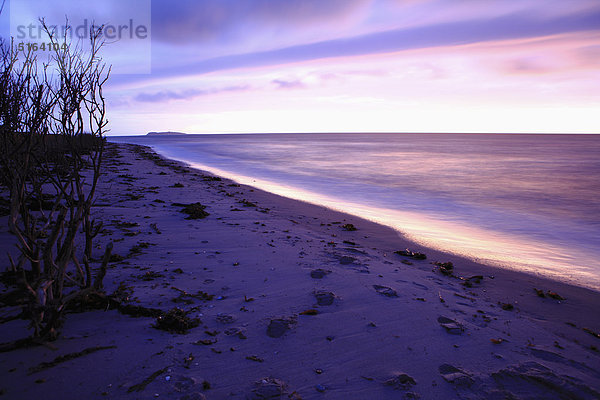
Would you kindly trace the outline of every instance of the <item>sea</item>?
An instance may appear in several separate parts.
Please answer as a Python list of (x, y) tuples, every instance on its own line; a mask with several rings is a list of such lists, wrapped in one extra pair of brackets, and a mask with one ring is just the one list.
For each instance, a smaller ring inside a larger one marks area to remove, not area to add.
[(480, 262), (557, 279), (600, 291), (600, 135), (550, 134), (318, 133), (270, 134), (210, 134), (110, 137), (109, 141), (134, 143), (150, 146), (165, 157), (182, 161), (192, 166), (260, 189), (356, 215), (391, 227), (421, 245), (468, 257)]

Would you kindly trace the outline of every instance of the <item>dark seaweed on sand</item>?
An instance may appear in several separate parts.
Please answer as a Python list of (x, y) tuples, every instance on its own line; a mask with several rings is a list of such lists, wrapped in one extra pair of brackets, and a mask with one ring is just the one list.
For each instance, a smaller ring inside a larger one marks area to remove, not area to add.
[(202, 205), (199, 201), (195, 203), (188, 204), (176, 203), (171, 204), (177, 207), (184, 207), (180, 212), (184, 213), (189, 215), (184, 219), (202, 219), (211, 214), (205, 211), (206, 206)]
[(176, 333), (184, 334), (190, 329), (196, 327), (200, 324), (200, 320), (197, 318), (191, 318), (187, 316), (187, 312), (179, 308), (174, 308), (166, 313), (161, 315), (157, 318), (156, 323), (153, 327), (158, 329)]

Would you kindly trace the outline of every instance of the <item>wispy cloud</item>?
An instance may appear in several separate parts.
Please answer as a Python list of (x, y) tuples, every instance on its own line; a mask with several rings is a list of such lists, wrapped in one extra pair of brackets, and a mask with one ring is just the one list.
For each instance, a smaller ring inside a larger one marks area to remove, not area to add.
[(154, 92), (142, 92), (136, 95), (134, 99), (139, 102), (157, 103), (162, 102), (168, 102), (174, 100), (188, 100), (203, 96), (212, 95), (227, 92), (238, 92), (250, 90), (250, 86), (228, 86), (228, 87), (205, 89), (190, 89), (179, 91), (173, 91), (169, 90)]
[(363, 6), (373, 3), (373, 0), (212, 0), (178, 0), (175, 4), (171, 1), (162, 1), (154, 0), (152, 4), (153, 10), (153, 35), (158, 40), (178, 45), (206, 43), (211, 41), (225, 43), (243, 39), (262, 30), (275, 29), (289, 32), (297, 28), (313, 24), (330, 24), (332, 20), (339, 21)]
[(300, 80), (290, 80), (274, 79), (276, 80), (272, 80), (272, 83), (276, 85), (278, 89), (295, 89), (304, 88), (305, 84)]
[(469, 21), (444, 23), (407, 29), (399, 29), (353, 37), (294, 46), (273, 50), (218, 57), (178, 67), (169, 66), (154, 71), (155, 75), (165, 76), (174, 75), (199, 74), (228, 69), (272, 65), (320, 59), (371, 54), (378, 54), (413, 49), (426, 48), (523, 38), (527, 38), (593, 30), (597, 30), (600, 19), (600, 8), (593, 12), (579, 13), (561, 17), (542, 18), (530, 15), (518, 14), (486, 19), (474, 19)]
[(576, 49), (577, 55), (581, 62), (585, 66), (589, 66), (597, 69), (600, 64), (600, 44), (592, 45), (580, 47)]
[(505, 72), (515, 74), (541, 74), (549, 72), (553, 69), (548, 66), (544, 65), (543, 61), (537, 58), (533, 57), (523, 57), (512, 60), (505, 69)]

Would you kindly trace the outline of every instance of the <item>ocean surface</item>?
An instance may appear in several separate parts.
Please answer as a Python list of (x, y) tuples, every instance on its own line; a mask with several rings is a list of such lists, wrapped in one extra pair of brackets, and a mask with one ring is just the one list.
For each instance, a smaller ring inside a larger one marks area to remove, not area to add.
[(110, 137), (111, 141), (149, 145), (163, 155), (234, 180), (289, 197), (304, 200), (360, 216), (392, 227), (418, 243), (494, 265), (543, 275), (600, 290), (600, 135), (438, 134), (327, 134), (269, 134), (148, 136)]

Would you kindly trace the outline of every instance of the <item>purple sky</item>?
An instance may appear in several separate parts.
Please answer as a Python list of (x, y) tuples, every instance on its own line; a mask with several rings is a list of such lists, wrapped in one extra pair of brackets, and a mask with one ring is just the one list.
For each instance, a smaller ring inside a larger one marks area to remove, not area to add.
[[(600, 132), (600, 45), (600, 1), (594, 0), (208, 0), (153, 0), (151, 4), (151, 74), (115, 74), (107, 90), (112, 134), (142, 134), (152, 130), (173, 130), (193, 133), (210, 132), (421, 131), (480, 132)], [(73, 0), (83, 15), (88, 6)], [(118, 55), (111, 55), (106, 61), (119, 63)]]

